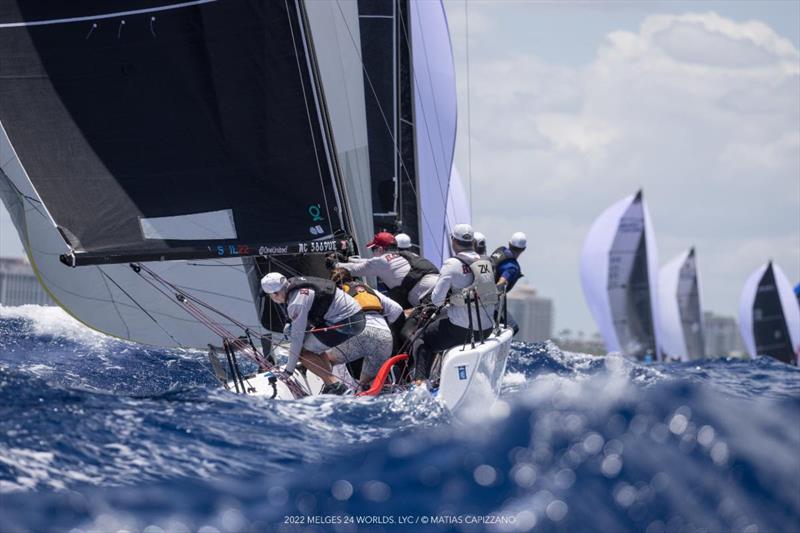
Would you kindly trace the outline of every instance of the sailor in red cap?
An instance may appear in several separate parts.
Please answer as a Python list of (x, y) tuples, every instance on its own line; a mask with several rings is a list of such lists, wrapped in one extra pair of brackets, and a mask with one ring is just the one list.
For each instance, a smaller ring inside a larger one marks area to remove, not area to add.
[(438, 269), (431, 263), (425, 259), (405, 251), (398, 251), (396, 239), (390, 232), (378, 232), (366, 246), (372, 250), (374, 257), (367, 259), (352, 258), (347, 262), (339, 262), (334, 266), (346, 269), (354, 276), (375, 276), (390, 289), (390, 297), (399, 303), (405, 308), (417, 306), (424, 297), (430, 293), (438, 278)]

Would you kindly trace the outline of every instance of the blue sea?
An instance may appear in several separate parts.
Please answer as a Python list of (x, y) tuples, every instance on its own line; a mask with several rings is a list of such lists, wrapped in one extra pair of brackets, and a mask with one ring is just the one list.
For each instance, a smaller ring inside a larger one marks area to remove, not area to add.
[(600, 357), (564, 352), (552, 344), (514, 344), (500, 401), (484, 412), (456, 420), (422, 389), (375, 399), (329, 397), (287, 402), (240, 396), (220, 389), (202, 352), (153, 349), (110, 339), (82, 326), (55, 307), (0, 308), (0, 530), (4, 533), (60, 531), (134, 532), (391, 531), (735, 532), (756, 533), (800, 531), (800, 370), (768, 358), (749, 360), (718, 359), (682, 364), (640, 364), (615, 356)]

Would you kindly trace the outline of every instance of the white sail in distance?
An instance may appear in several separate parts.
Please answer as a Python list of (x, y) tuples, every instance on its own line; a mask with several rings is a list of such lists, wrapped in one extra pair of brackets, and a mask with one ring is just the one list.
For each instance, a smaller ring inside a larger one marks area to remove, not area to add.
[(800, 308), (790, 283), (781, 268), (771, 260), (753, 271), (745, 282), (740, 299), (739, 315), (740, 333), (749, 356), (768, 355), (786, 363), (800, 364)]
[(607, 350), (642, 359), (659, 357), (659, 334), (657, 278), (657, 256), (654, 232), (642, 193), (641, 191), (615, 203), (600, 215), (592, 225), (584, 243), (580, 260), (580, 276), (587, 304), (604, 339)]
[(680, 253), (659, 270), (659, 299), (660, 311), (659, 315), (661, 322), (659, 330), (661, 347), (664, 359), (688, 361), (705, 357), (705, 342), (701, 292), (695, 252), (693, 248)]

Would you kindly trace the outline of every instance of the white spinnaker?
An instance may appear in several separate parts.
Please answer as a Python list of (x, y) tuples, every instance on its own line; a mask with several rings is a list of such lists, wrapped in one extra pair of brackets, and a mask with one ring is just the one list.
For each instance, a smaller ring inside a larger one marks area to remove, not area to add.
[(467, 224), (472, 224), (472, 220), (469, 202), (461, 177), (455, 165), (453, 165), (449, 185), (446, 214), (446, 222), (444, 232), (442, 239), (443, 244), (442, 253), (442, 257), (446, 258), (451, 255), (450, 240), (449, 236), (454, 224), (466, 223)]
[[(171, 294), (161, 294), (125, 264), (70, 268), (59, 262), (59, 255), (69, 251), (15, 153), (4, 129), (0, 128), (0, 196), (8, 209), (31, 264), (42, 285), (56, 303), (81, 322), (94, 329), (113, 336), (146, 344), (169, 347), (180, 346), (204, 348), (210, 343), (219, 344), (219, 338), (185, 312)], [(260, 331), (250, 290), (239, 258), (196, 262), (182, 261), (146, 264), (152, 269), (193, 295), (212, 305), (256, 331)], [(234, 327), (218, 316), (220, 323)]]
[[(800, 354), (800, 308), (791, 285), (781, 267), (773, 262), (767, 262), (755, 270), (748, 278), (744, 284), (740, 299), (739, 314), (740, 333), (748, 354), (753, 358), (761, 354), (757, 353), (753, 323), (753, 310), (759, 283), (768, 268), (772, 267), (783, 313), (795, 355)], [(797, 361), (800, 365), (800, 355)]]
[[(609, 206), (595, 221), (588, 232), (582, 249), (580, 261), (580, 273), (582, 285), (587, 304), (604, 339), (608, 352), (619, 352), (623, 351), (614, 323), (615, 317), (613, 316), (608, 287), (611, 249), (615, 239), (621, 220), (637, 196), (631, 195)], [(657, 257), (654, 233), (644, 198), (642, 204), (644, 223), (644, 232), (647, 245), (647, 263), (650, 291), (651, 315), (655, 340), (655, 351), (659, 353), (658, 299), (655, 287), (657, 283)]]
[(659, 285), (660, 326), (659, 330), (661, 349), (670, 358), (679, 358), (683, 361), (705, 357), (705, 336), (702, 309), (702, 293), (696, 256), (693, 248), (681, 253), (659, 270)]
[(683, 331), (677, 294), (680, 275), (681, 270), (689, 254), (689, 250), (685, 250), (660, 269), (658, 286), (659, 292), (661, 344), (663, 350), (669, 357), (678, 357), (682, 360), (688, 360), (688, 349)]
[(338, 0), (334, 1), (313, 1), (305, 3), (335, 143), (338, 158), (353, 219), (353, 236), (356, 242), (362, 245), (370, 240), (373, 230), (368, 143), (358, 7), (357, 0)]
[(457, 121), (457, 101), (453, 55), (444, 7), (440, 1), (410, 1), (410, 23), (412, 48), (414, 99), (414, 125), (417, 162), (418, 188), (418, 203), (422, 253), (437, 266), (442, 264), (446, 227), (458, 223), (447, 216), (447, 199), (455, 144)]

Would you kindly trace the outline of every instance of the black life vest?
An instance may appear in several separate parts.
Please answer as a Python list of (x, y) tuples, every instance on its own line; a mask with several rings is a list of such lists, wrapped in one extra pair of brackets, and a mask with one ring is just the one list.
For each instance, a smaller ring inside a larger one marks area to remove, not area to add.
[(510, 280), (506, 289), (506, 292), (510, 291), (519, 279), (523, 276), (517, 260), (514, 256), (510, 249), (504, 246), (500, 246), (494, 251), (489, 258), (494, 268), (495, 282), (498, 282), (501, 276), (500, 270), (500, 266), (510, 262), (514, 262), (520, 270), (520, 274), (515, 280)]
[(410, 268), (400, 285), (390, 290), (390, 297), (399, 303), (405, 308), (409, 307), (408, 296), (410, 292), (426, 275), (433, 274), (439, 274), (439, 270), (435, 265), (425, 258), (411, 252), (405, 251), (393, 252), (409, 262)]
[(322, 278), (307, 276), (289, 277), (287, 291), (287, 302), (292, 291), (308, 288), (314, 290), (314, 297), (312, 305), (308, 313), (308, 319), (311, 324), (315, 326), (321, 326), (325, 324), (325, 316), (333, 302), (337, 288), (336, 284), (333, 281)]

